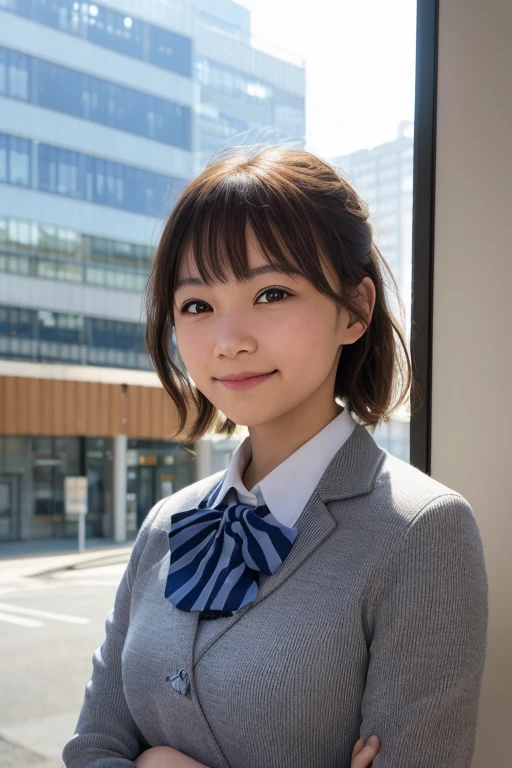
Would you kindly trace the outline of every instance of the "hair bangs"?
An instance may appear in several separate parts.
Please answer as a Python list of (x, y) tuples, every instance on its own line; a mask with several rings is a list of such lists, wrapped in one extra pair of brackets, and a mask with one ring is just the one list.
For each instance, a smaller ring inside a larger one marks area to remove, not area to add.
[[(315, 233), (313, 223), (307, 215), (301, 215), (295, 200), (290, 199), (274, 190), (270, 193), (263, 180), (240, 172), (225, 178), (206, 193), (203, 189), (192, 202), (192, 211), (184, 234), (180, 256), (189, 249), (201, 279), (209, 286), (218, 283), (226, 283), (233, 279), (240, 282), (248, 281), (251, 277), (247, 247), (248, 239), (252, 234), (264, 260), (277, 271), (292, 275), (301, 275), (310, 281), (320, 290), (334, 298), (320, 265), (320, 254), (318, 250), (319, 233)], [(179, 270), (176, 263), (175, 280)]]

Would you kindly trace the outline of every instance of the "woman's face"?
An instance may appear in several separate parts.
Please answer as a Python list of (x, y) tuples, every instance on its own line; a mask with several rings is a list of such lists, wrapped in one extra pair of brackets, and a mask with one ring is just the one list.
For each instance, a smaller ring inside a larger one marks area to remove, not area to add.
[[(349, 315), (343, 308), (338, 313), (335, 304), (301, 275), (290, 276), (280, 272), (270, 271), (255, 275), (246, 283), (232, 282), (209, 287), (202, 283), (189, 250), (181, 260), (174, 299), (175, 332), (179, 351), (189, 375), (198, 389), (210, 402), (235, 423), (249, 427), (276, 420), (322, 392), (333, 401), (335, 375), (343, 344), (355, 342), (365, 330), (359, 322), (349, 325)], [(219, 381), (219, 377), (243, 372), (260, 373), (274, 373), (256, 386), (234, 390)], [(249, 228), (247, 242), (249, 267), (271, 269), (261, 253), (253, 233)], [(365, 277), (363, 294), (373, 309), (372, 281)], [(333, 288), (338, 289), (335, 278), (324, 267), (324, 273)], [(181, 280), (193, 279), (197, 283), (180, 285)]]

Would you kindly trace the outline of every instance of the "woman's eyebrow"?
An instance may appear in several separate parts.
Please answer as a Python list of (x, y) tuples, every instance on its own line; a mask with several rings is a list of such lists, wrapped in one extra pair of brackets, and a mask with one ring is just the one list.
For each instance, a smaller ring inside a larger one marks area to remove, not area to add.
[[(299, 270), (294, 270), (292, 269), (288, 272), (277, 270), (271, 265), (268, 264), (249, 269), (250, 279), (262, 274), (271, 273), (291, 275), (294, 274), (300, 274)], [(200, 278), (192, 277), (187, 278), (183, 278), (178, 281), (175, 287), (175, 292), (179, 290), (180, 288), (188, 285), (201, 286), (205, 286), (205, 283)]]

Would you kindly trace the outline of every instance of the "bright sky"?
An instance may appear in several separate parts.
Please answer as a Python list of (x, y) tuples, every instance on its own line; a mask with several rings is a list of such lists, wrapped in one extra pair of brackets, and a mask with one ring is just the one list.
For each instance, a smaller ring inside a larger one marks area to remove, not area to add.
[(414, 121), (416, 18), (416, 2), (411, 0), (236, 0), (251, 11), (253, 35), (267, 40), (300, 55), (306, 62), (306, 149), (329, 157), (371, 147), (396, 138), (400, 121)]

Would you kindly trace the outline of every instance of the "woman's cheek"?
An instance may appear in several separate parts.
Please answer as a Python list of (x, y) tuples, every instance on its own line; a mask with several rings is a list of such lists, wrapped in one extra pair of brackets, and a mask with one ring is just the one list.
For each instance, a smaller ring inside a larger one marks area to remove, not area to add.
[[(204, 367), (205, 358), (204, 339), (204, 334), (197, 333), (197, 329), (191, 328), (183, 328), (181, 332), (176, 334), (178, 350), (183, 361), (190, 375), (194, 378), (194, 372), (199, 373)], [(202, 360), (202, 366), (199, 364)]]

